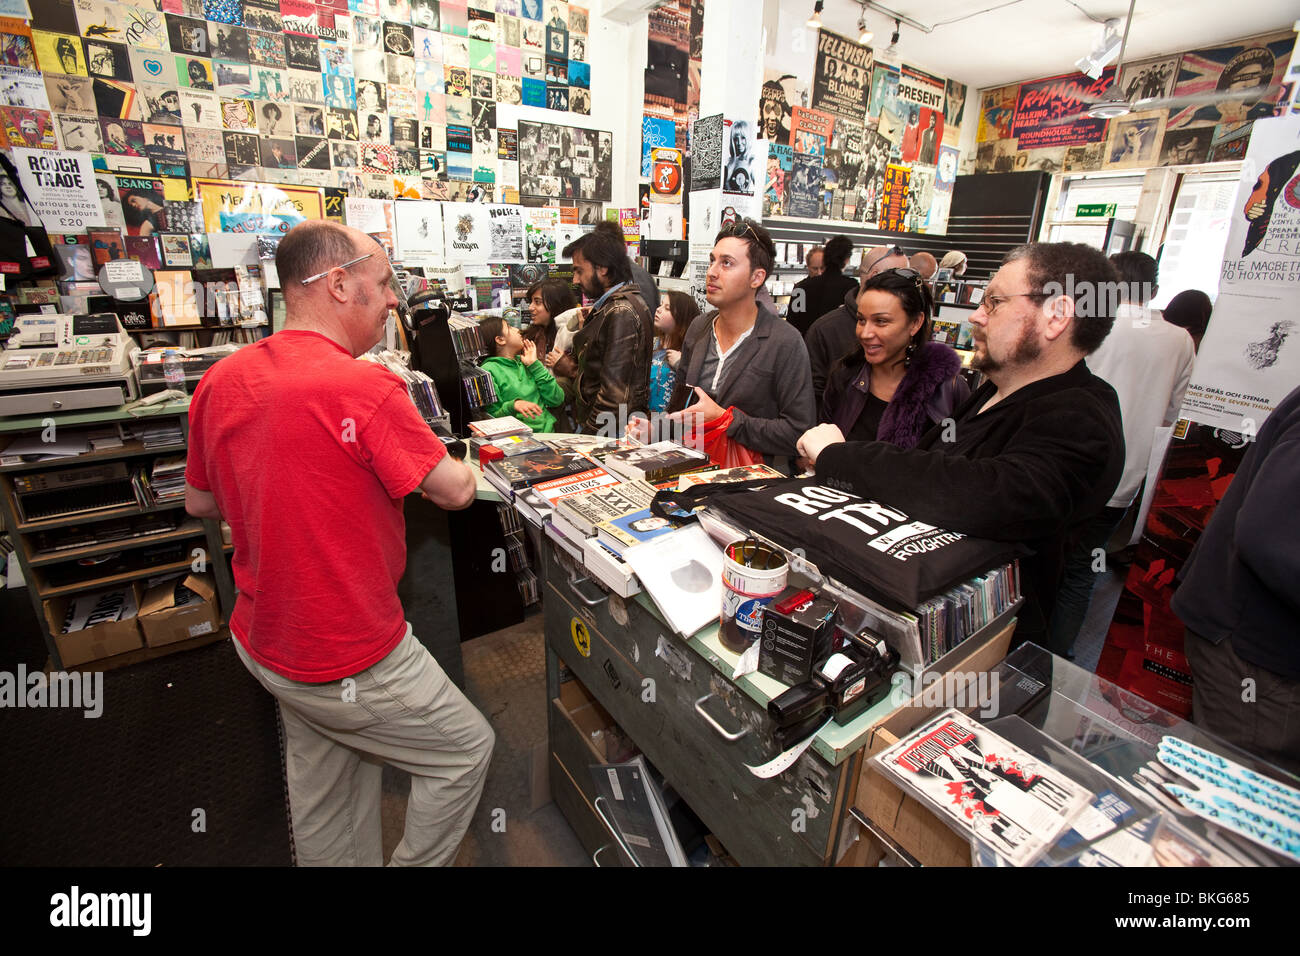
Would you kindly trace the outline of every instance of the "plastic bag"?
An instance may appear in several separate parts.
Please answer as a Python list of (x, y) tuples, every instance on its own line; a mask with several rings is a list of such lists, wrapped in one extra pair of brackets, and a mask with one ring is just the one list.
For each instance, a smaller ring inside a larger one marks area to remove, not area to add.
[(763, 456), (727, 436), (727, 430), (733, 420), (733, 409), (729, 407), (723, 414), (713, 421), (703, 425), (701, 431), (702, 445), (698, 446), (709, 456), (710, 460), (715, 466), (725, 468), (764, 463)]

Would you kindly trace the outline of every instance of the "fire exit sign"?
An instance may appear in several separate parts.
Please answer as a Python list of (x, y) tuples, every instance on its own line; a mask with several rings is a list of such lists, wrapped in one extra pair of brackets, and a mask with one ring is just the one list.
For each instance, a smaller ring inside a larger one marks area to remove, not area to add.
[(1116, 204), (1079, 204), (1076, 208), (1076, 218), (1113, 218), (1116, 214)]

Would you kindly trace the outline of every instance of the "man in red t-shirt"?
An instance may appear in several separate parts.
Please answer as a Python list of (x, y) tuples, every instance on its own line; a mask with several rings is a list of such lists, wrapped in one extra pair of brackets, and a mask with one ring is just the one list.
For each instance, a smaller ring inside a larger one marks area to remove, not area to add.
[(380, 366), (355, 359), (381, 339), (388, 311), (396, 305), (389, 263), (381, 246), (361, 232), (327, 221), (310, 221), (292, 228), (278, 247), (276, 263), (288, 313), (283, 330), (223, 360), (202, 378), (191, 403), (186, 508), (194, 516), (225, 519), (232, 529), (234, 579), (239, 592), (231, 622), (237, 652), (249, 670), (278, 700), (286, 735), (286, 770), (297, 856), (302, 864), (375, 865), (381, 863), (380, 804), (382, 761), (413, 775), (404, 835), (390, 862), (401, 865), (451, 864), (481, 794), (494, 741), (492, 729), (411, 633), (396, 592), (406, 561), (402, 499), (417, 490), (442, 508), (462, 509), (473, 501), (475, 480), (470, 469), (450, 456), (416, 411), (401, 380)]

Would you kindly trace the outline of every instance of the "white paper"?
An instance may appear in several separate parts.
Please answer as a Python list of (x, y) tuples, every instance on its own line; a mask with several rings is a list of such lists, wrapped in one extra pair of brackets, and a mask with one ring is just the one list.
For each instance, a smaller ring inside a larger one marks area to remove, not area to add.
[(758, 669), (761, 643), (756, 640), (751, 643), (740, 657), (732, 675), (733, 680), (754, 672)]
[(255, 265), (259, 264), (256, 242), (257, 236), (253, 234), (225, 233), (208, 233), (211, 258), (214, 268), (231, 268), (241, 265)]
[(491, 253), (491, 261), (496, 264), (509, 263), (521, 263), (525, 261), (524, 229), (523, 207), (514, 205), (494, 204), (489, 206)]
[(126, 283), (135, 283), (139, 284), (145, 282), (144, 267), (140, 261), (123, 259), (108, 261), (103, 267), (105, 280), (111, 284)]
[(484, 263), (488, 261), (492, 243), (489, 216), (489, 204), (467, 203), (443, 203), (443, 219), (445, 246), (445, 259), (451, 262), (472, 263)]
[(13, 147), (12, 154), (22, 185), (47, 230), (54, 233), (68, 233), (86, 228), (107, 225), (100, 200), (91, 156), (87, 153)]
[(688, 637), (718, 618), (722, 600), (721, 580), (723, 552), (697, 523), (625, 550), (624, 559), (637, 575), (644, 590), (651, 595), (664, 617), (678, 633)]
[(681, 204), (663, 203), (652, 203), (649, 208), (649, 225), (648, 238), (652, 240), (680, 240), (682, 236), (682, 208)]
[(413, 265), (428, 262), (441, 262), (444, 256), (443, 224), (441, 211), (442, 203), (422, 200), (401, 200), (394, 203), (395, 223), (395, 238), (398, 257), (404, 263)]
[[(723, 195), (720, 189), (692, 192), (690, 198), (691, 218), (689, 224), (689, 253), (692, 260), (707, 260), (713, 248), (717, 234), (720, 228)], [(652, 208), (652, 233), (653, 231), (653, 206)], [(653, 235), (652, 238), (661, 238)]]
[(355, 198), (350, 196), (345, 199), (345, 220), (347, 225), (367, 233), (382, 233), (388, 229), (384, 205), (392, 201), (364, 198)]
[(784, 751), (767, 763), (757, 767), (746, 764), (747, 768), (753, 775), (762, 779), (767, 779), (776, 776), (792, 766), (797, 759), (812, 744), (816, 737), (834, 718), (828, 719), (802, 742)]

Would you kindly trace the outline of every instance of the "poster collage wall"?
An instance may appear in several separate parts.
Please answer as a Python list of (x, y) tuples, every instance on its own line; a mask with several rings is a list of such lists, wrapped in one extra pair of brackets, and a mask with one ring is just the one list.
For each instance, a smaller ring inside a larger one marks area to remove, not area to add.
[(876, 61), (872, 49), (826, 30), (818, 30), (811, 79), (772, 65), (775, 58), (769, 58), (758, 108), (757, 138), (765, 149), (762, 200), (762, 215), (858, 221), (888, 231), (945, 232), (959, 157), (958, 144), (965, 115), (966, 85), (903, 63), (897, 66)]
[[(1051, 173), (1198, 164), (1244, 158), (1255, 119), (1273, 116), (1286, 97), (1282, 82), (1296, 34), (1289, 30), (1206, 49), (1159, 56), (1123, 65), (1118, 78), (1112, 66), (1097, 81), (1080, 74), (1062, 75), (981, 91), (976, 153), (964, 160), (962, 171), (978, 173), (1039, 170)], [(1115, 86), (1128, 101), (1242, 91), (1240, 99), (1140, 111), (1109, 121), (1089, 119), (1085, 116), (1089, 103)]]
[[(207, 269), (247, 260), (250, 234), (277, 235), (304, 218), (344, 218), (346, 198), (373, 200), (384, 211), (363, 221), (392, 235), (394, 199), (510, 205), (513, 211), (494, 222), (488, 249), (511, 247), (499, 260), (525, 263), (523, 208), (546, 208), (554, 222), (547, 248), (553, 248), (564, 228), (597, 222), (612, 197), (612, 133), (577, 125), (590, 110), (589, 9), (557, 0), (42, 0), (0, 0), (0, 145), (7, 146), (35, 208), (23, 204), (0, 172), (0, 200), (7, 215), (30, 224), (40, 217), (68, 266), (65, 279), (86, 280), (105, 261), (129, 256), (154, 269)], [(498, 124), (499, 103), (552, 109), (557, 122)]]

